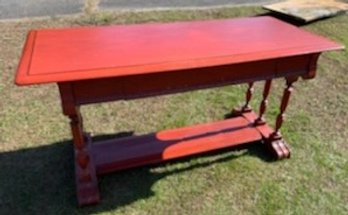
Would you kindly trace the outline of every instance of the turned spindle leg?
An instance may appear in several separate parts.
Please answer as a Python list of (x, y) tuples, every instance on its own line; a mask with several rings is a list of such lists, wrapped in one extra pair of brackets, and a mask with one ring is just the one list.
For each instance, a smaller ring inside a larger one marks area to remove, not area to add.
[[(74, 115), (69, 115), (72, 134), (73, 137), (74, 147), (76, 150), (76, 158), (78, 163), (81, 168), (85, 169), (87, 166), (90, 158), (88, 154), (85, 149), (86, 149), (86, 141), (83, 134), (82, 121), (81, 116), (78, 110), (77, 109), (77, 113)], [(87, 171), (85, 177), (90, 177)]]
[(90, 147), (91, 141), (88, 135), (84, 134), (83, 129), (83, 123), (81, 114), (79, 108), (79, 106), (75, 105), (74, 98), (72, 94), (71, 85), (67, 84), (60, 84), (59, 86), (61, 94), (62, 102), (62, 106), (64, 114), (70, 118), (70, 125), (73, 138), (75, 163), (75, 167), (76, 187), (78, 204), (79, 206), (91, 204), (98, 203), (100, 199), (95, 167), (91, 153)]
[(282, 159), (291, 157), (290, 156), (290, 151), (287, 145), (283, 139), (280, 132), (280, 129), (284, 121), (285, 117), (285, 112), (289, 102), (290, 96), (293, 90), (293, 83), (299, 78), (295, 77), (291, 77), (293, 78), (287, 78), (286, 81), (286, 87), (284, 91), (281, 103), (280, 112), (277, 117), (275, 130), (266, 141), (267, 148), (269, 149), (272, 154), (274, 154), (277, 159)]
[(82, 118), (80, 113), (77, 108), (76, 113), (77, 114), (69, 115), (70, 120), (70, 124), (73, 137), (75, 157), (75, 165), (76, 179), (77, 193), (78, 203), (80, 206), (85, 205), (97, 203), (100, 201), (99, 191), (98, 186), (94, 164), (92, 158), (91, 159), (90, 142), (89, 137), (83, 133)]
[(244, 105), (240, 108), (233, 109), (231, 115), (234, 116), (239, 116), (244, 113), (250, 112), (252, 109), (250, 105), (250, 102), (253, 95), (254, 89), (254, 82), (250, 82), (248, 85), (248, 87), (246, 95), (246, 101)]
[(267, 80), (264, 87), (263, 94), (263, 98), (260, 105), (259, 111), (259, 115), (257, 119), (255, 121), (255, 125), (264, 125), (266, 122), (264, 118), (264, 115), (267, 107), (268, 101), (268, 96), (271, 88), (272, 80)]

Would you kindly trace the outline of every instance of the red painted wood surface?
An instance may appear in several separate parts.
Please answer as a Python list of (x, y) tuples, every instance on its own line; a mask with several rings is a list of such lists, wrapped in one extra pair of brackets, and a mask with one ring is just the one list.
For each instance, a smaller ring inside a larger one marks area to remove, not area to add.
[(284, 58), (237, 64), (205, 68), (185, 70), (158, 73), (135, 75), (130, 76), (95, 79), (59, 83), (59, 85), (71, 85), (71, 89), (75, 98), (76, 104), (85, 104), (106, 101), (125, 99), (131, 99), (172, 93), (183, 92), (197, 89), (201, 89), (241, 83), (251, 80), (256, 81), (270, 79), (295, 75), (304, 77), (309, 73), (308, 66), (312, 60), (311, 55), (302, 55), (298, 56)]
[(106, 141), (93, 144), (92, 149), (96, 165), (97, 174), (103, 174), (114, 171), (147, 164), (156, 163), (181, 157), (220, 149), (256, 141), (262, 140), (262, 136), (253, 124), (242, 116), (226, 120), (204, 124), (169, 130), (147, 135), (130, 137)]
[[(269, 137), (274, 131), (268, 124), (262, 124), (260, 125), (255, 125), (255, 127), (260, 133), (264, 139), (268, 139)], [(256, 113), (252, 111), (253, 112), (243, 113), (243, 117), (251, 123), (254, 123), (255, 121), (258, 117)]]
[[(275, 139), (271, 136), (273, 135), (275, 131), (267, 124), (260, 124), (254, 123), (256, 129), (259, 131), (263, 138), (265, 146), (266, 146), (268, 152), (272, 154), (274, 158), (279, 160), (287, 158), (290, 158), (290, 153), (291, 153), (288, 145), (282, 137), (278, 138), (280, 139)], [(248, 113), (244, 113), (243, 116), (250, 122), (256, 122), (257, 118), (258, 118), (256, 114), (254, 112), (250, 112)]]
[[(91, 204), (97, 204), (100, 200), (100, 196), (98, 186), (98, 181), (96, 173), (96, 168), (95, 163), (93, 157), (89, 157), (89, 163), (84, 169), (79, 162), (79, 157), (80, 151), (76, 148), (74, 149), (75, 167), (75, 177), (76, 189), (78, 204), (80, 206)], [(86, 136), (86, 146), (84, 149), (88, 155), (92, 154), (91, 149), (91, 144), (92, 144), (90, 136)]]
[[(124, 99), (130, 99), (221, 86), (229, 84), (246, 83), (283, 77), (289, 81), (302, 77), (307, 79), (315, 76), (318, 57), (324, 51), (344, 48), (340, 45), (317, 35), (309, 33), (270, 17), (256, 17), (236, 19), (171, 23), (167, 24), (145, 24), (125, 26), (91, 27), (49, 30), (34, 30), (29, 33), (18, 68), (16, 83), (22, 85), (57, 82), (60, 91), (63, 113), (69, 117), (74, 143), (78, 205), (97, 203), (100, 198), (96, 175), (113, 171), (210, 151), (246, 143), (263, 140), (268, 150), (278, 159), (289, 158), (290, 150), (278, 131), (282, 123), (285, 109), (289, 99), (291, 84), (286, 87), (275, 131), (265, 123), (255, 123), (258, 117), (247, 105), (252, 98), (252, 84), (247, 92), (246, 105), (234, 118), (222, 121), (158, 132), (152, 134), (99, 142), (94, 145), (84, 133), (82, 116), (79, 110), (80, 105)], [(270, 86), (265, 88), (259, 116), (263, 116), (266, 109), (266, 102)]]
[(255, 17), (249, 18), (172, 23), (162, 24), (142, 24), (126, 26), (89, 27), (43, 30), (34, 30), (29, 33), (17, 74), (16, 83), (20, 85), (53, 82), (75, 81), (86, 79), (127, 76), (137, 74), (144, 74), (223, 65), (300, 55), (319, 53), (323, 51), (339, 49), (343, 46), (324, 38), (310, 33), (270, 17)]

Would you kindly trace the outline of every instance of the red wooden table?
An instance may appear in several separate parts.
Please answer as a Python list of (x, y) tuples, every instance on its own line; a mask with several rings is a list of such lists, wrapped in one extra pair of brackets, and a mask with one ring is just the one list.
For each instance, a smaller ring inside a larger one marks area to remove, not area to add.
[[(315, 76), (318, 57), (324, 51), (342, 49), (341, 45), (270, 17), (247, 18), (206, 21), (182, 22), (162, 24), (143, 24), (124, 26), (94, 27), (83, 27), (77, 28), (32, 30), (28, 35), (19, 66), (16, 79), (18, 85), (57, 83), (60, 91), (63, 113), (69, 117), (75, 150), (75, 165), (78, 205), (95, 204), (100, 199), (97, 180), (97, 175), (132, 167), (148, 164), (251, 142), (259, 141), (278, 159), (290, 157), (290, 152), (279, 131), (284, 119), (284, 115), (294, 83), (299, 77), (309, 79)], [(240, 83), (248, 83), (245, 106), (232, 111), (232, 118), (221, 121), (157, 132), (152, 134), (105, 141), (91, 145), (91, 139), (83, 130), (82, 117), (79, 110), (80, 105), (101, 102), (132, 99)], [(271, 82), (275, 78), (285, 78), (286, 84), (275, 129), (270, 128), (264, 119)], [(265, 81), (263, 96), (258, 113), (253, 112), (249, 104), (253, 94), (253, 85), (255, 81)]]

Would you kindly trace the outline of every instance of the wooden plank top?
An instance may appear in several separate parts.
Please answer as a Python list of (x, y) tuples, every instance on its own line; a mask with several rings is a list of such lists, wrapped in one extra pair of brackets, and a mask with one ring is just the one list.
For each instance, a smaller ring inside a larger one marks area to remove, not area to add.
[(33, 30), (29, 32), (20, 63), (17, 71), (16, 84), (23, 85), (56, 82), (61, 82), (110, 77), (126, 76), (130, 75), (151, 73), (231, 64), (313, 53), (317, 53), (330, 50), (342, 49), (343, 46), (320, 36), (315, 35), (271, 17), (259, 17), (217, 20), (168, 23), (124, 25), (100, 27), (84, 27), (60, 29), (53, 29)]

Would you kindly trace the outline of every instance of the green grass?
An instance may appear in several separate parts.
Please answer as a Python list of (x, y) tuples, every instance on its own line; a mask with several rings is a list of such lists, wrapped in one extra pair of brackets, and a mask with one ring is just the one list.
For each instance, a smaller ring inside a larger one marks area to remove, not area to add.
[[(18, 87), (13, 84), (15, 71), (27, 31), (33, 28), (60, 27), (88, 25), (106, 25), (118, 23), (164, 22), (182, 20), (205, 19), (250, 16), (265, 13), (262, 9), (255, 7), (245, 7), (209, 10), (108, 13), (102, 13), (86, 16), (34, 20), (0, 23), (0, 172), (0, 214), (266, 214), (348, 214), (348, 143), (347, 115), (348, 103), (348, 51), (326, 53), (320, 58), (317, 78), (310, 81), (299, 81), (287, 112), (287, 120), (282, 129), (284, 137), (292, 147), (292, 158), (281, 162), (270, 162), (262, 146), (257, 144), (242, 148), (189, 158), (164, 164), (124, 171), (108, 175), (100, 178), (100, 187), (103, 200), (99, 205), (80, 209), (76, 208), (71, 137), (67, 120), (61, 113), (57, 87), (53, 85)], [(119, 132), (132, 131), (138, 134), (169, 128), (221, 119), (229, 110), (243, 101), (246, 86), (231, 86), (220, 88), (132, 101), (124, 101), (94, 105), (83, 107), (87, 130), (98, 136), (113, 135)], [(307, 25), (306, 29), (331, 38), (348, 46), (348, 16), (344, 15)], [(278, 79), (273, 87), (267, 117), (273, 123), (277, 112), (284, 81)], [(257, 108), (262, 90), (262, 84), (257, 84), (253, 106)]]

